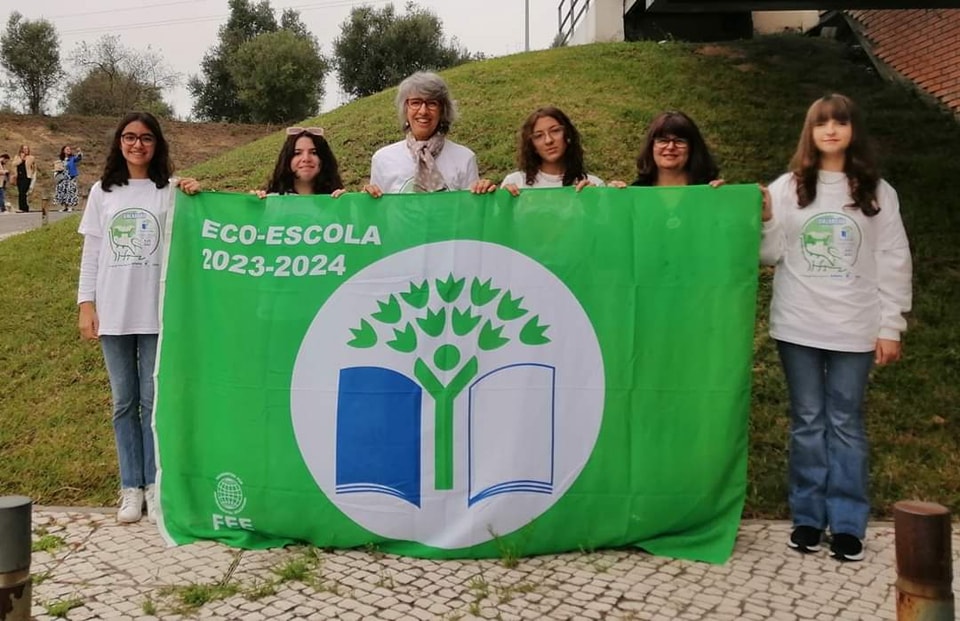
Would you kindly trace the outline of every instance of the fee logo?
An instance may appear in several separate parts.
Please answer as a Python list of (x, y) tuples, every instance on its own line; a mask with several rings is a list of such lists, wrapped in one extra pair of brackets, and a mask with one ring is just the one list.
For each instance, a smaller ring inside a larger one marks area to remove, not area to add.
[(604, 375), (600, 349), (590, 321), (566, 285), (536, 261), (504, 246), (474, 241), (452, 241), (424, 245), (392, 255), (358, 272), (335, 292), (318, 313), (301, 344), (292, 379), (291, 406), (295, 434), (306, 463), (318, 485), (341, 510), (364, 527), (383, 536), (447, 548), (467, 547), (516, 530), (542, 514), (566, 492), (588, 460), (599, 433), (604, 399)]

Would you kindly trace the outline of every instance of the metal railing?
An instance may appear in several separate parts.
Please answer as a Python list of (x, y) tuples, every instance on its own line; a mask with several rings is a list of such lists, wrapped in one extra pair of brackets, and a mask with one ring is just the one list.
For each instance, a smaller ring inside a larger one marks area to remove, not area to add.
[(578, 23), (590, 6), (590, 0), (561, 0), (558, 6), (558, 28), (559, 44), (564, 45), (570, 40)]

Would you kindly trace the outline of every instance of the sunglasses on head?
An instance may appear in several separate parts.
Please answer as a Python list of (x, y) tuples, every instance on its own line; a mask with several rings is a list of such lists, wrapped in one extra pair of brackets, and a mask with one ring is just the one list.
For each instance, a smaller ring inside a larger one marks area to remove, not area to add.
[(288, 127), (285, 131), (286, 135), (292, 136), (304, 133), (320, 137), (324, 137), (324, 130), (320, 127)]

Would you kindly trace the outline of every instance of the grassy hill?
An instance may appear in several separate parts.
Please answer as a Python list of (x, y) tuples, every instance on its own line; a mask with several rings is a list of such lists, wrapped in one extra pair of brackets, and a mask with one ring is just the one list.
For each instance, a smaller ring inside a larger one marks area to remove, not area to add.
[[(111, 116), (90, 117), (69, 115), (54, 117), (31, 115), (18, 115), (2, 113), (0, 117), (0, 151), (15, 156), (22, 144), (30, 145), (32, 153), (37, 159), (40, 172), (38, 194), (31, 202), (31, 209), (40, 209), (39, 194), (51, 197), (56, 187), (52, 171), (62, 146), (78, 147), (83, 151), (84, 159), (79, 168), (81, 189), (84, 193), (101, 175), (112, 135), (120, 118)], [(177, 169), (187, 168), (276, 131), (277, 126), (244, 124), (198, 123), (167, 120), (161, 122), (166, 136), (171, 145), (171, 156)], [(16, 207), (16, 191), (7, 199)]]
[[(583, 134), (590, 171), (605, 179), (631, 179), (644, 128), (653, 115), (666, 108), (683, 109), (699, 122), (729, 182), (769, 181), (782, 172), (796, 142), (806, 108), (813, 99), (831, 90), (849, 94), (864, 106), (883, 159), (885, 176), (898, 189), (915, 260), (915, 298), (903, 363), (875, 371), (869, 395), (867, 421), (872, 444), (872, 479), (875, 515), (889, 515), (891, 503), (908, 496), (937, 501), (960, 511), (960, 212), (952, 208), (960, 125), (903, 89), (883, 82), (836, 43), (792, 37), (774, 37), (720, 45), (621, 43), (557, 49), (473, 63), (445, 72), (462, 113), (451, 137), (476, 151), (482, 174), (498, 180), (513, 168), (516, 133), (524, 117), (538, 105), (555, 104), (567, 111)], [(98, 348), (78, 341), (75, 325), (75, 288), (80, 241), (71, 220), (0, 243), (0, 450), (0, 493), (25, 493), (44, 504), (108, 504), (114, 499), (118, 485), (109, 416), (109, 389)], [(757, 328), (747, 517), (786, 517), (785, 469), (787, 434), (785, 387), (777, 358), (765, 331), (771, 272), (763, 270)], [(353, 103), (306, 123), (324, 125), (350, 189), (358, 189), (369, 172), (369, 158), (376, 148), (400, 138), (392, 90)], [(190, 168), (207, 188), (246, 190), (264, 183), (284, 136), (279, 132)]]

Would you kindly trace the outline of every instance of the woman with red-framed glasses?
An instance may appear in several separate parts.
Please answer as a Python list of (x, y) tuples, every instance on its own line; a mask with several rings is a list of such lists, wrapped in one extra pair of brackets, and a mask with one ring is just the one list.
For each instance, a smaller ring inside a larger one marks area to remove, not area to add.
[(457, 117), (457, 109), (445, 81), (433, 72), (417, 72), (406, 78), (399, 86), (396, 101), (399, 119), (405, 134), (405, 139), (379, 149), (372, 158), (370, 181), (363, 190), (375, 198), (387, 193), (431, 192), (450, 190), (470, 190), (475, 193), (494, 192), (497, 186), (488, 179), (480, 179), (475, 154), (469, 149), (448, 139), (447, 134)]

